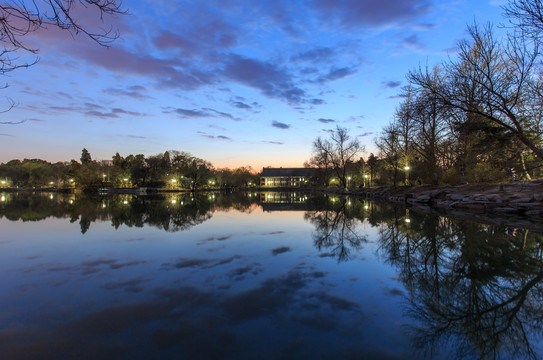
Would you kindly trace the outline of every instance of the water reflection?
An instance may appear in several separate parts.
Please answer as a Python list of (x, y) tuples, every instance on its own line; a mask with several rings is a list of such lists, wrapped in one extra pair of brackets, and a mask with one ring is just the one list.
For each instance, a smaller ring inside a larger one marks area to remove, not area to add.
[(408, 223), (402, 210), (396, 209), (393, 215), (382, 219), (379, 243), (382, 256), (398, 269), (398, 273), (408, 292), (406, 312), (419, 323), (410, 330), (416, 347), (422, 354), (430, 355), (446, 348), (452, 358), (536, 358), (543, 324), (543, 300), (542, 235), (530, 231), (504, 226), (475, 223), (467, 220), (457, 221), (436, 215), (410, 213)]
[(349, 260), (359, 251), (363, 243), (367, 241), (366, 236), (362, 234), (358, 225), (364, 220), (364, 207), (360, 201), (344, 197), (340, 198), (333, 197), (331, 198), (324, 198), (323, 206), (317, 207), (319, 209), (306, 212), (304, 218), (315, 226), (315, 230), (313, 234), (313, 239), (315, 247), (320, 251), (326, 250), (329, 251), (322, 256), (330, 256), (337, 258), (338, 262)]
[[(402, 320), (404, 333), (416, 351), (407, 358), (536, 358), (540, 355), (543, 323), (543, 237), (536, 224), (530, 229), (513, 224), (493, 224), (420, 212), (389, 204), (362, 201), (352, 198), (299, 193), (173, 194), (146, 196), (120, 195), (88, 196), (4, 193), (0, 205), (0, 217), (13, 221), (38, 221), (52, 217), (78, 222), (85, 237), (91, 235), (94, 222), (110, 222), (115, 229), (125, 226), (132, 228), (148, 226), (159, 229), (162, 234), (183, 231), (190, 233), (217, 214), (240, 213), (247, 215), (278, 215), (279, 224), (299, 214), (311, 227), (311, 244), (319, 253), (315, 256), (304, 254), (281, 274), (271, 263), (281, 267), (300, 252), (301, 240), (287, 228), (271, 228), (256, 235), (247, 230), (252, 221), (232, 225), (228, 233), (204, 233), (194, 247), (187, 247), (175, 255), (162, 250), (159, 260), (140, 257), (106, 257), (102, 253), (67, 264), (47, 263), (24, 269), (25, 274), (40, 271), (47, 275), (65, 272), (82, 283), (107, 270), (127, 275), (100, 282), (98, 291), (108, 292), (123, 291), (130, 294), (130, 301), (122, 301), (114, 297), (110, 306), (89, 311), (47, 331), (37, 327), (36, 333), (0, 332), (0, 349), (7, 343), (15, 357), (26, 352), (30, 338), (33, 351), (48, 351), (52, 358), (70, 355), (74, 345), (104, 357), (119, 344), (125, 344), (120, 356), (154, 357), (152, 351), (160, 350), (161, 356), (183, 356), (193, 358), (238, 357), (243, 346), (245, 354), (258, 355), (264, 339), (277, 337), (275, 330), (285, 331), (294, 337), (271, 357), (294, 357), (301, 354), (317, 356), (305, 347), (299, 353), (294, 334), (307, 333), (324, 341), (332, 333), (350, 334), (349, 342), (356, 351), (363, 349), (361, 334), (373, 331), (365, 309), (377, 307), (366, 302), (375, 292), (332, 293), (332, 289), (341, 287), (341, 281), (327, 281), (331, 273), (325, 262), (330, 256), (338, 271), (348, 265), (364, 263), (359, 255), (373, 248), (380, 260), (392, 268), (402, 288), (387, 291), (403, 297)], [(263, 244), (263, 238), (270, 239), (269, 249), (245, 253), (245, 248)], [(348, 275), (349, 282), (362, 288), (378, 286), (360, 281), (355, 274)], [(234, 291), (235, 285), (252, 278), (251, 282)], [(158, 266), (153, 272), (131, 269)], [(259, 278), (266, 270), (266, 261), (272, 270), (265, 277)], [(271, 260), (254, 260), (265, 252)], [(54, 287), (71, 280), (55, 279)], [(240, 246), (231, 248), (223, 244), (236, 242)], [(156, 284), (163, 276), (168, 286)], [(220, 243), (199, 252), (195, 249)], [(269, 319), (274, 319), (275, 328), (269, 328)], [(216, 230), (224, 231), (225, 219)], [(135, 344), (148, 344), (146, 348), (136, 348)], [(390, 335), (397, 341), (400, 334)], [(257, 339), (256, 333), (267, 335)], [(184, 275), (166, 278), (175, 273)]]

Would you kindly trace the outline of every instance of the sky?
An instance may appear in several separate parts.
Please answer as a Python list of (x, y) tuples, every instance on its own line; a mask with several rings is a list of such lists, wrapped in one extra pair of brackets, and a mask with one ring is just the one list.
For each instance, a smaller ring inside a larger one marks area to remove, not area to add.
[[(185, 151), (211, 162), (216, 168), (250, 166), (257, 171), (264, 167), (300, 167), (311, 157), (312, 143), (317, 137), (327, 137), (336, 126), (344, 127), (366, 147), (366, 155), (375, 151), (374, 138), (393, 118), (408, 71), (419, 66), (434, 65), (454, 55), (457, 42), (466, 37), (466, 26), (475, 22), (504, 23), (500, 0), (290, 0), (213, 0), (207, 1), (125, 0), (122, 5), (128, 14), (97, 22), (97, 12), (87, 10), (76, 13), (82, 24), (117, 28), (120, 36), (108, 47), (100, 46), (86, 37), (51, 28), (28, 35), (24, 42), (39, 50), (37, 64), (8, 73), (0, 80), (9, 86), (0, 91), (0, 110), (7, 109), (11, 100), (16, 106), (0, 115), (0, 121), (16, 124), (0, 124), (0, 162), (26, 158), (38, 158), (54, 162), (79, 159), (84, 147), (95, 160), (110, 159), (116, 153), (154, 155), (169, 150)], [(33, 57), (20, 53), (20, 60), (34, 61)]]

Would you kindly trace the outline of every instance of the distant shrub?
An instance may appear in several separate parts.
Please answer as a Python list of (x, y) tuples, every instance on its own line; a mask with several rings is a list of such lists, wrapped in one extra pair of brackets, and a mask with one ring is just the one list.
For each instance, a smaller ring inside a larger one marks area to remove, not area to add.
[(499, 180), (503, 179), (503, 170), (497, 169), (492, 167), (490, 163), (482, 162), (476, 164), (473, 168), (469, 169), (466, 173), (466, 177), (467, 181), (471, 183), (500, 181)]
[(443, 171), (441, 180), (442, 184), (451, 185), (457, 185), (461, 184), (462, 180), (462, 176), (458, 170), (454, 168), (451, 168), (444, 171)]

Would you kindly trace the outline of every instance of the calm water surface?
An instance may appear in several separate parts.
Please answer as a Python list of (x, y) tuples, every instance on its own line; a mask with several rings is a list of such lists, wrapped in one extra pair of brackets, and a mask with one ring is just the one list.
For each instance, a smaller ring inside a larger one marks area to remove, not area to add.
[(535, 230), (508, 224), (491, 224), (420, 213), (401, 207), (338, 197), (295, 193), (262, 193), (144, 196), (89, 196), (2, 193), (0, 207), (0, 357), (7, 359), (292, 359), (540, 358), (542, 354), (543, 292), (542, 248), (543, 236)]

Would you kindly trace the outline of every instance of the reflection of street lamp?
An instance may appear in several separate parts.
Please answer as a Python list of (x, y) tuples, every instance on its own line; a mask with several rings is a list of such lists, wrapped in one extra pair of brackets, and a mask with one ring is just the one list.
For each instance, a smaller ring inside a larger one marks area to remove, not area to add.
[(409, 172), (410, 168), (407, 164), (404, 168), (405, 172), (405, 184), (407, 185), (409, 181)]

